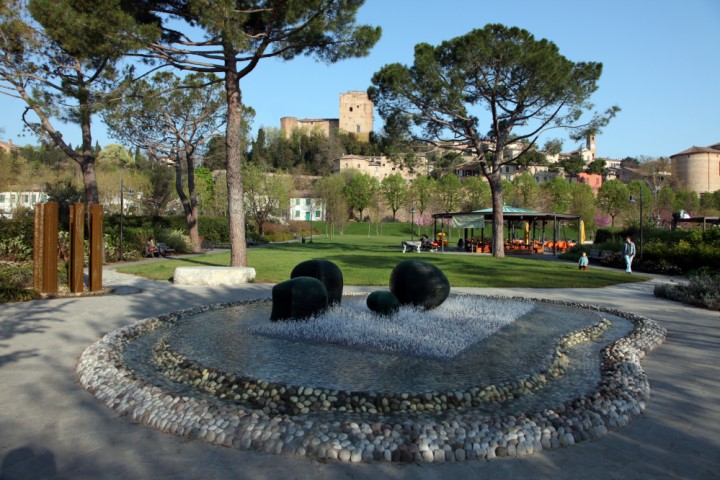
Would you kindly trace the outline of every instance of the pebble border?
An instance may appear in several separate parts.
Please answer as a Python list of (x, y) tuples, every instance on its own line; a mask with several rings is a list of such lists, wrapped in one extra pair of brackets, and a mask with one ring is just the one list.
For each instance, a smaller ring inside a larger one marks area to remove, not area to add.
[[(267, 301), (267, 299), (201, 306), (147, 319), (111, 332), (85, 350), (79, 359), (76, 371), (78, 382), (102, 403), (135, 422), (169, 433), (214, 444), (271, 453), (314, 457), (323, 460), (347, 462), (394, 461), (409, 462), (447, 462), (531, 455), (543, 450), (558, 448), (607, 435), (609, 431), (626, 425), (632, 417), (642, 413), (650, 396), (649, 381), (639, 362), (645, 355), (664, 341), (667, 331), (656, 322), (645, 317), (605, 307), (544, 299), (532, 301), (589, 309), (622, 317), (634, 323), (633, 331), (604, 348), (601, 354), (601, 378), (594, 392), (568, 400), (554, 408), (517, 415), (478, 416), (470, 410), (420, 411), (399, 416), (341, 411), (310, 415), (269, 414), (257, 408), (230, 405), (205, 399), (172, 394), (137, 377), (123, 363), (123, 349), (131, 341), (158, 328), (176, 323), (182, 317), (218, 309)], [(511, 299), (496, 295), (490, 298)]]

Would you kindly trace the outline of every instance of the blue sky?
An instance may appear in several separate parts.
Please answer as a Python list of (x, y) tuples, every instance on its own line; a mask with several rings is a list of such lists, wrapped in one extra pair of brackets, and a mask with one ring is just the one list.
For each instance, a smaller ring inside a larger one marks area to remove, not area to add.
[[(397, 62), (411, 65), (414, 45), (421, 42), (436, 44), (490, 23), (497, 23), (524, 28), (539, 38), (546, 38), (557, 44), (561, 54), (573, 61), (595, 61), (603, 63), (603, 73), (592, 101), (599, 110), (616, 104), (623, 110), (597, 138), (597, 152), (600, 157), (619, 158), (630, 156), (670, 156), (694, 145), (706, 146), (720, 142), (720, 13), (720, 0), (607, 0), (596, 2), (581, 0), (506, 0), (501, 2), (482, 0), (367, 0), (359, 13), (358, 22), (382, 26), (383, 36), (368, 57), (327, 65), (302, 57), (287, 63), (274, 60), (262, 62), (241, 84), (243, 100), (257, 111), (253, 129), (278, 126), (282, 116), (305, 118), (338, 118), (339, 93), (354, 90), (367, 90), (373, 73), (386, 64)], [(33, 137), (23, 136), (20, 120), (23, 104), (0, 94), (1, 127), (0, 140), (10, 140), (20, 145), (37, 143)], [(113, 142), (97, 119), (93, 133), (102, 146)], [(76, 126), (61, 126), (64, 136), (77, 145), (80, 135)], [(563, 150), (571, 150), (578, 145), (566, 139)], [(381, 129), (381, 121), (376, 114), (375, 129)]]

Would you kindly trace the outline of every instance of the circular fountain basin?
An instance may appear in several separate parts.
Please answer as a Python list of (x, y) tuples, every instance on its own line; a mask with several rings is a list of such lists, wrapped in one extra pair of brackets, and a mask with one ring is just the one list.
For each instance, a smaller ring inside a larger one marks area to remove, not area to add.
[[(550, 302), (529, 302), (533, 307), (487, 336), (439, 359), (419, 351), (388, 351), (343, 344), (331, 344), (278, 338), (260, 328), (268, 321), (270, 306), (267, 300), (201, 307), (147, 320), (112, 333), (85, 351), (78, 365), (79, 381), (104, 403), (142, 423), (172, 433), (230, 446), (276, 453), (291, 453), (344, 461), (437, 461), (450, 455), (456, 460), (527, 454), (605, 435), (609, 429), (620, 427), (645, 408), (649, 386), (638, 359), (664, 339), (664, 329), (649, 319), (607, 309)], [(434, 439), (429, 450), (419, 448), (429, 438)], [(365, 300), (343, 299), (344, 304)], [(148, 359), (159, 358), (159, 366)]]

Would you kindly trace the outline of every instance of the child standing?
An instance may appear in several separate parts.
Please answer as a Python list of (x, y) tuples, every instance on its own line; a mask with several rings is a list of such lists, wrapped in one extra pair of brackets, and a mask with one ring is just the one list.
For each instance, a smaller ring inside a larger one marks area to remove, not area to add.
[(579, 258), (578, 267), (581, 270), (587, 270), (587, 269), (589, 262), (586, 252), (582, 252), (582, 256)]

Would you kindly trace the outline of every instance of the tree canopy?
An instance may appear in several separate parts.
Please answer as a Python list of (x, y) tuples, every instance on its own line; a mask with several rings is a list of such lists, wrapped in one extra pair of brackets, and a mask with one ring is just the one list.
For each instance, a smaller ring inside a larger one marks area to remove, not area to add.
[[(136, 0), (123, 2), (123, 8), (134, 11), (137, 17), (143, 21), (160, 25), (163, 32), (162, 40), (149, 44), (146, 56), (150, 59), (179, 69), (220, 75), (224, 85), (227, 105), (226, 148), (226, 163), (229, 217), (231, 237), (231, 266), (244, 266), (247, 262), (246, 253), (241, 160), (244, 143), (242, 136), (242, 105), (240, 80), (253, 71), (261, 60), (272, 58), (290, 60), (298, 56), (307, 55), (327, 63), (366, 55), (380, 37), (381, 28), (355, 24), (355, 16), (365, 0), (300, 0), (288, 1), (266, 0), (169, 0), (154, 2)], [(177, 19), (193, 27), (188, 33), (177, 29)], [(197, 32), (197, 38), (189, 38)]]
[[(423, 43), (416, 45), (413, 65), (408, 67), (397, 63), (386, 65), (374, 74), (369, 94), (384, 119), (393, 119), (393, 125), (405, 125), (416, 138), (451, 150), (459, 148), (471, 152), (490, 184), (493, 204), (493, 256), (504, 257), (503, 243), (502, 186), (500, 172), (503, 165), (514, 161), (535, 146), (541, 134), (552, 128), (570, 129), (572, 137), (580, 137), (592, 132), (596, 132), (614, 116), (617, 107), (593, 115), (588, 121), (582, 121), (583, 113), (593, 107), (588, 101), (596, 88), (603, 66), (595, 62), (572, 62), (560, 54), (556, 45), (548, 40), (537, 40), (528, 32), (520, 28), (492, 24), (447, 41), (436, 47)], [(526, 147), (512, 157), (506, 156), (506, 146), (513, 142), (522, 142)]]

